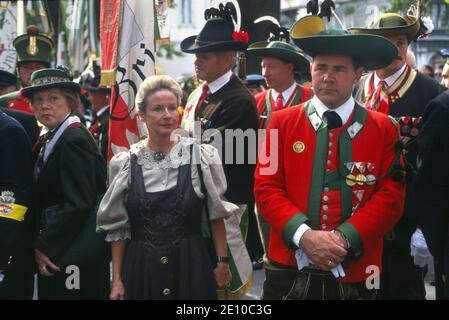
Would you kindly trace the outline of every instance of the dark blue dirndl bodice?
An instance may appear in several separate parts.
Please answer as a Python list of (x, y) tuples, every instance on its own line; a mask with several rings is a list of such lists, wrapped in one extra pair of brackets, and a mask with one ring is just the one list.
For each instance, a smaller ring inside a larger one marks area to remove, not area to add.
[(210, 258), (204, 240), (201, 235), (201, 226), (202, 214), (205, 200), (198, 197), (192, 185), (191, 170), (191, 163), (180, 165), (176, 185), (173, 189), (156, 192), (146, 192), (142, 168), (137, 162), (137, 156), (131, 153), (130, 168), (131, 179), (125, 203), (131, 225), (131, 241), (128, 245), (124, 263), (123, 280), (125, 287), (125, 298), (130, 299), (212, 299), (216, 298), (214, 278)]

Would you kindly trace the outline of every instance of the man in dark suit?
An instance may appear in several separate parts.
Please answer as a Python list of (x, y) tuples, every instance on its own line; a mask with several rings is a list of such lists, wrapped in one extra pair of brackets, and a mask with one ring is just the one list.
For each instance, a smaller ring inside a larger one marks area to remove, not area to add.
[(4, 113), (0, 110), (0, 211), (0, 299), (31, 299), (33, 287), (32, 275), (22, 272), (33, 264), (33, 259), (32, 251), (26, 249), (30, 244), (27, 240), (27, 234), (24, 227), (29, 219), (29, 208), (31, 200), (32, 180), (32, 159), (30, 142), (22, 126), (15, 120)]
[(112, 88), (100, 85), (101, 75), (101, 68), (95, 61), (93, 67), (94, 71), (93, 75), (87, 74), (83, 80), (82, 84), (82, 88), (88, 92), (88, 97), (91, 104), (94, 115), (92, 124), (90, 125), (89, 130), (96, 141), (105, 161), (106, 165), (108, 158), (108, 137), (110, 113), (109, 108), (111, 89)]
[[(243, 140), (240, 146), (239, 139), (232, 135), (242, 131), (256, 136), (258, 125), (257, 111), (254, 98), (242, 82), (232, 71), (236, 52), (247, 49), (247, 44), (242, 34), (233, 32), (234, 28), (233, 24), (227, 20), (219, 18), (213, 18), (208, 20), (199, 34), (184, 39), (181, 44), (182, 51), (196, 55), (195, 66), (195, 71), (198, 78), (204, 81), (202, 85), (192, 92), (187, 102), (182, 121), (182, 126), (196, 137), (201, 137), (204, 142), (214, 142), (220, 137), (222, 142), (221, 146), (217, 146), (221, 154), (227, 182), (227, 190), (225, 194), (227, 200), (238, 205), (240, 209), (238, 213), (225, 220), (225, 224), (230, 254), (232, 255), (231, 263), (235, 262), (237, 271), (233, 273), (232, 281), (226, 292), (228, 298), (234, 294), (238, 296), (245, 293), (250, 287), (252, 271), (252, 265), (244, 241), (246, 230), (245, 222), (248, 214), (247, 209), (249, 204), (253, 203), (253, 191), (256, 149), (256, 141)], [(252, 146), (254, 163), (250, 163), (248, 155)], [(208, 136), (208, 132), (214, 132), (215, 136)], [(243, 154), (243, 163), (240, 161)], [(242, 231), (241, 226), (245, 226)]]
[[(27, 133), (32, 145), (36, 142), (39, 135), (39, 132), (36, 120), (33, 116), (21, 111), (5, 108), (0, 106), (0, 110), (10, 116), (14, 118), (23, 126)], [(15, 75), (6, 71), (0, 70), (0, 96), (16, 90), (17, 78)]]
[(2, 108), (0, 106), (0, 111), (4, 112), (4, 113), (18, 121), (22, 125), (26, 132), (30, 141), (31, 145), (34, 146), (39, 136), (39, 128), (37, 124), (36, 118), (32, 115), (22, 111), (10, 109)]
[(381, 277), (380, 299), (424, 299), (426, 295), (423, 278), (423, 271), (415, 265), (410, 254), (411, 237), (417, 227), (416, 217), (412, 212), (411, 199), (415, 197), (410, 187), (416, 165), (417, 154), (418, 150), (416, 140), (420, 132), (420, 122), (426, 104), (444, 90), (444, 88), (422, 74), (417, 72), (406, 64), (407, 50), (411, 42), (417, 38), (420, 27), (419, 21), (413, 17), (407, 16), (403, 17), (395, 13), (385, 13), (373, 18), (368, 24), (367, 28), (352, 28), (352, 32), (358, 34), (371, 34), (383, 36), (389, 39), (398, 48), (398, 54), (392, 63), (381, 69), (376, 70), (361, 78), (354, 97), (357, 102), (369, 109), (384, 113), (395, 118), (400, 123), (401, 139), (405, 146), (406, 152), (405, 157), (409, 165), (409, 171), (407, 175), (407, 188), (405, 204), (403, 215), (392, 231), (385, 238), (383, 256), (383, 269)]
[(447, 166), (449, 159), (449, 92), (446, 92), (433, 99), (427, 106), (423, 118), (423, 124), (420, 136), (418, 140), (419, 154), (419, 166), (413, 186), (416, 196), (413, 203), (413, 207), (424, 235), (430, 251), (434, 258), (435, 264), (436, 288), (436, 299), (449, 299), (449, 180), (449, 173)]

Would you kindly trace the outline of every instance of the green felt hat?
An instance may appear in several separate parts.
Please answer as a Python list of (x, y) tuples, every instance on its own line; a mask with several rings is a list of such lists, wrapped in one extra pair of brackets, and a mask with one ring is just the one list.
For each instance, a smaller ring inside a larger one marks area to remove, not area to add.
[(31, 86), (23, 88), (20, 93), (25, 97), (30, 98), (35, 92), (39, 91), (56, 88), (70, 90), (76, 93), (80, 94), (80, 88), (79, 84), (72, 81), (73, 79), (68, 69), (64, 67), (60, 67), (56, 68), (49, 68), (43, 69), (33, 72), (31, 79)]
[(294, 64), (296, 70), (301, 71), (309, 69), (310, 65), (309, 61), (296, 49), (291, 45), (285, 42), (281, 41), (270, 41), (272, 42), (260, 41), (262, 42), (257, 42), (250, 45), (247, 51), (261, 58), (266, 57), (274, 57)]
[(39, 33), (37, 27), (32, 25), (28, 27), (27, 34), (20, 35), (13, 40), (13, 45), (17, 52), (17, 66), (27, 62), (40, 62), (44, 63), (47, 67), (51, 65), (50, 64), (52, 59), (52, 50), (54, 46), (53, 40), (45, 34)]
[(394, 35), (406, 35), (409, 43), (414, 39), (418, 32), (420, 28), (419, 20), (413, 17), (409, 16), (402, 17), (398, 14), (394, 13), (383, 13), (373, 18), (368, 24), (367, 28), (353, 28), (349, 29), (352, 33), (357, 34), (371, 34), (383, 36), (387, 37)]
[(316, 16), (307, 16), (294, 24), (290, 32), (292, 38), (296, 45), (306, 53), (313, 57), (319, 54), (335, 54), (351, 56), (363, 65), (367, 70), (373, 70), (382, 68), (390, 64), (398, 54), (396, 46), (387, 39), (381, 36), (368, 34), (354, 34), (346, 30), (334, 30), (336, 29), (325, 30), (324, 23), (317, 26), (312, 24), (316, 23)]

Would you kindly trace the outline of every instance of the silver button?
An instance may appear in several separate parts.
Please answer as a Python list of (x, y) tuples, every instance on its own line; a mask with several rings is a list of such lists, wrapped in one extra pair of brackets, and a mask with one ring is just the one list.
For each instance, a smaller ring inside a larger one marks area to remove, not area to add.
[(168, 263), (168, 258), (165, 256), (161, 257), (160, 260), (161, 264), (165, 264), (164, 265)]
[(323, 196), (323, 201), (328, 201), (329, 199), (330, 198), (326, 195)]
[(332, 147), (333, 145), (333, 143), (331, 142), (329, 142), (329, 147)]
[(321, 227), (322, 229), (326, 229), (327, 227), (327, 225), (326, 224), (322, 224)]
[(330, 188), (329, 190), (329, 187), (324, 187), (323, 190), (325, 192), (329, 192)]
[(329, 157), (330, 156), (332, 155), (332, 151), (330, 149), (328, 152)]
[(323, 215), (322, 218), (325, 222), (328, 218), (328, 216), (327, 215)]
[(163, 295), (167, 296), (171, 293), (170, 289), (166, 288), (163, 290)]
[(329, 137), (332, 138), (333, 137), (333, 133), (329, 133)]
[(327, 205), (323, 205), (322, 208), (325, 212), (326, 211), (328, 210), (328, 206)]
[(327, 160), (327, 165), (330, 165), (331, 164), (331, 160)]

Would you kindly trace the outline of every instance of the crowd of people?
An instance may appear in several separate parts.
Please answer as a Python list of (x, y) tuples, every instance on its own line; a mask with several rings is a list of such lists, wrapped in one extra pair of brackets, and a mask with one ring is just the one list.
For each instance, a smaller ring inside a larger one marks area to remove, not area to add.
[[(108, 161), (111, 88), (100, 85), (101, 67), (94, 62), (92, 71), (75, 82), (70, 70), (62, 66), (51, 68), (53, 40), (33, 27), (13, 41), (18, 56), (16, 74), (0, 71), (0, 275), (0, 299), (126, 299), (239, 299), (252, 288), (253, 269), (264, 268), (263, 299), (425, 299), (424, 276), (428, 268), (414, 263), (412, 240), (422, 235), (435, 263), (436, 299), (449, 299), (449, 223), (448, 182), (445, 165), (449, 157), (449, 146), (445, 138), (449, 128), (449, 51), (441, 50), (448, 62), (434, 71), (429, 65), (418, 70), (410, 60), (409, 44), (418, 37), (419, 19), (392, 13), (379, 14), (363, 28), (345, 30), (327, 29), (321, 17), (311, 14), (296, 21), (288, 34), (282, 28), (276, 37), (249, 45), (244, 39), (236, 38), (229, 11), (209, 18), (200, 32), (181, 41), (182, 52), (195, 55), (195, 80), (182, 86), (168, 75), (151, 75), (141, 83), (134, 101), (139, 118), (145, 124), (148, 135)], [(241, 50), (261, 59), (261, 75), (255, 74), (241, 80), (235, 72), (236, 58)], [(240, 140), (228, 132), (256, 133), (265, 132), (254, 142), (247, 136)]]

